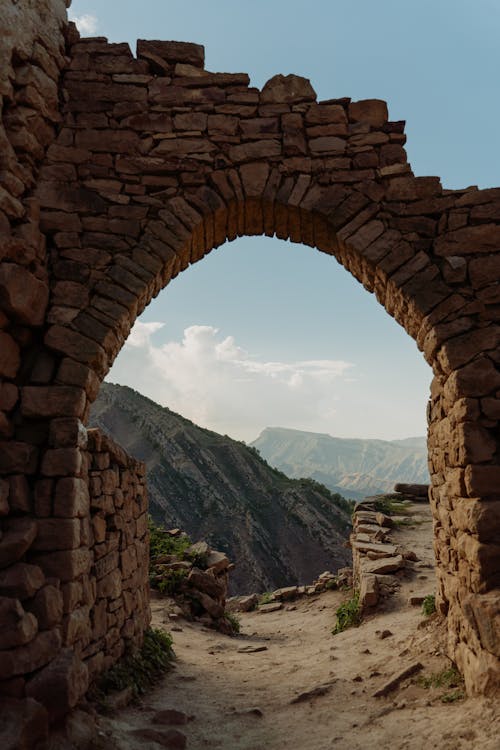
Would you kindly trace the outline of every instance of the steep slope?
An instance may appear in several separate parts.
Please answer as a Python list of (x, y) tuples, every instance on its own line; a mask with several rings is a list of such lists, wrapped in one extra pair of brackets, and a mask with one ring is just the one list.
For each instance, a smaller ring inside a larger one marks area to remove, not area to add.
[(323, 434), (276, 427), (265, 429), (252, 444), (269, 463), (292, 477), (309, 476), (326, 485), (333, 491), (340, 492), (345, 496), (357, 499), (361, 496), (391, 491), (395, 482), (425, 483), (429, 481), (427, 465), (426, 440), (422, 437), (391, 441), (367, 439), (342, 439)]
[(129, 452), (147, 463), (151, 515), (168, 527), (180, 527), (196, 539), (206, 539), (212, 547), (225, 551), (237, 566), (231, 575), (232, 593), (261, 591), (295, 583), (309, 582), (326, 568), (334, 570), (349, 562), (350, 555), (344, 544), (350, 525), (350, 510), (346, 502), (310, 480), (292, 480), (270, 466), (253, 450), (244, 444), (202, 428), (126, 387), (104, 383), (91, 411), (90, 424), (99, 427), (109, 434)]

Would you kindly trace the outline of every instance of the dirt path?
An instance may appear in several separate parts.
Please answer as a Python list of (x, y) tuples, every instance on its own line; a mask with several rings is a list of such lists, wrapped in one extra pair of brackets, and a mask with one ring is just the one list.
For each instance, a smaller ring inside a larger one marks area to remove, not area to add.
[[(241, 615), (241, 636), (229, 638), (183, 620), (173, 634), (177, 661), (174, 669), (140, 707), (123, 709), (114, 719), (102, 721), (102, 729), (118, 748), (154, 750), (160, 746), (148, 739), (132, 736), (129, 732), (146, 728), (166, 731), (152, 721), (159, 710), (172, 708), (194, 717), (187, 725), (177, 727), (187, 738), (187, 750), (214, 748), (218, 750), (319, 750), (354, 750), (370, 748), (464, 750), (475, 747), (488, 750), (500, 749), (500, 712), (490, 701), (473, 699), (442, 703), (441, 696), (454, 691), (446, 688), (424, 688), (414, 675), (385, 697), (372, 696), (393, 674), (420, 660), (423, 666), (420, 675), (439, 673), (449, 666), (433, 627), (426, 624), (420, 609), (408, 605), (409, 595), (434, 593), (430, 519), (427, 514), (416, 526), (399, 526), (392, 538), (418, 553), (419, 561), (399, 580), (400, 588), (377, 613), (366, 618), (360, 626), (332, 636), (336, 608), (347, 595), (337, 591), (294, 601), (278, 611), (266, 613), (254, 612)], [(171, 627), (163, 601), (153, 601), (154, 625)]]

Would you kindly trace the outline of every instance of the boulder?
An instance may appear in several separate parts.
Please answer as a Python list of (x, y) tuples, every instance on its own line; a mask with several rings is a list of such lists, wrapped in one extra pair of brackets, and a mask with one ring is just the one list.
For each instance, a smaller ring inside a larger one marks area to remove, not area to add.
[(35, 699), (45, 706), (48, 712), (51, 722), (62, 718), (72, 709), (88, 689), (89, 680), (87, 666), (75, 655), (71, 649), (67, 648), (62, 650), (45, 668), (40, 671), (27, 683), (26, 694)]
[(26, 517), (20, 518), (13, 518), (6, 522), (3, 537), (0, 542), (0, 568), (4, 568), (18, 561), (30, 547), (36, 537), (37, 531), (37, 523), (34, 519)]
[(361, 576), (359, 598), (361, 609), (363, 609), (375, 606), (378, 602), (379, 596), (379, 591), (378, 580), (375, 574), (371, 573), (368, 573)]
[(404, 560), (401, 554), (389, 557), (384, 557), (371, 561), (363, 561), (362, 566), (362, 575), (370, 573), (375, 574), (386, 574), (395, 572), (403, 567), (404, 567)]
[(39, 744), (47, 740), (49, 724), (47, 711), (41, 704), (30, 698), (20, 700), (2, 697), (0, 704), (0, 747), (4, 750), (31, 750)]

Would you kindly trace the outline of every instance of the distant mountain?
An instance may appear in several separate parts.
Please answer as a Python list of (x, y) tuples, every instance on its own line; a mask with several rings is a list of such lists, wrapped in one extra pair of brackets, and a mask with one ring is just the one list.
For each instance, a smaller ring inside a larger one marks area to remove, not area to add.
[(126, 387), (104, 383), (92, 408), (90, 424), (101, 428), (133, 455), (147, 463), (150, 511), (155, 520), (169, 527), (181, 527), (195, 540), (204, 539), (213, 547), (225, 551), (237, 567), (231, 574), (231, 593), (247, 593), (272, 589), (285, 585), (310, 582), (325, 569), (335, 570), (350, 562), (350, 551), (343, 546), (350, 529), (350, 506), (345, 500), (310, 480), (290, 479), (266, 463), (255, 450), (242, 443), (202, 428)]
[(308, 476), (324, 484), (332, 490), (350, 498), (357, 499), (369, 495), (392, 491), (396, 482), (417, 483), (428, 483), (426, 437), (417, 437), (400, 440), (388, 441), (369, 439), (346, 439), (333, 437), (327, 434), (316, 433), (276, 427), (267, 427), (252, 444), (268, 462), (291, 477)]

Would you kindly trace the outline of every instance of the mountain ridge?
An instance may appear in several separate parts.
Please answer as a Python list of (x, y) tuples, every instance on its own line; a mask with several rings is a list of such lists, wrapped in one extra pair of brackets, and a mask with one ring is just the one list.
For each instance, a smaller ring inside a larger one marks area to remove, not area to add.
[(135, 457), (146, 462), (151, 513), (154, 519), (166, 526), (183, 528), (194, 539), (206, 539), (210, 545), (225, 552), (237, 565), (231, 576), (233, 593), (271, 589), (293, 583), (307, 583), (327, 568), (334, 570), (350, 562), (350, 554), (345, 545), (350, 526), (350, 506), (346, 501), (309, 479), (290, 479), (267, 463), (255, 450), (243, 443), (203, 428), (125, 386), (103, 383), (98, 397), (91, 410), (90, 425), (101, 428)]
[(308, 476), (324, 484), (332, 490), (354, 499), (359, 499), (367, 495), (391, 492), (395, 482), (428, 483), (426, 438), (418, 436), (390, 441), (378, 439), (350, 438), (339, 438), (327, 434), (277, 427), (266, 427), (250, 445), (258, 450), (268, 462), (291, 477)]

